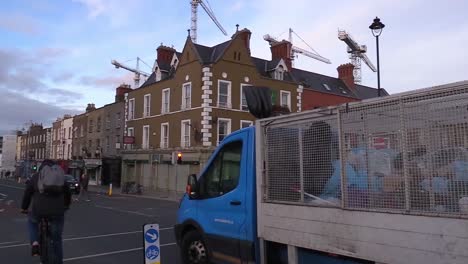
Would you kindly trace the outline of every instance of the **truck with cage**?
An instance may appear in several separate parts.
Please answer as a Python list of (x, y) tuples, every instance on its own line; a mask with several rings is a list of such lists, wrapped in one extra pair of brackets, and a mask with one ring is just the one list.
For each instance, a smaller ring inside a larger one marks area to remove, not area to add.
[(200, 175), (189, 175), (186, 193), (180, 203), (175, 233), (184, 263), (354, 263), (468, 263), (468, 81), (465, 81), (320, 109), (271, 117), (271, 105), (267, 88), (253, 87), (245, 90), (250, 112), (260, 118), (254, 126), (234, 132), (221, 142)]

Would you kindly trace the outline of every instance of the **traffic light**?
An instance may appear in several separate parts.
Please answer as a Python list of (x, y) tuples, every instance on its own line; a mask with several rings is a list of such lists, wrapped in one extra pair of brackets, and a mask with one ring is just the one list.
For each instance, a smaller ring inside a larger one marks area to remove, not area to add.
[(32, 167), (32, 171), (35, 172), (37, 171), (37, 164), (33, 164)]
[(181, 164), (182, 162), (182, 153), (178, 152), (180, 153), (177, 153), (177, 164)]

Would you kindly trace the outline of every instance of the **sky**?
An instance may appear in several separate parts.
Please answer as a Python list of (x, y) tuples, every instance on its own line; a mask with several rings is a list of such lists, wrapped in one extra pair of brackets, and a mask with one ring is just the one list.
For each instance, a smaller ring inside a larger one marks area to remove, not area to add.
[[(25, 127), (31, 122), (42, 123), (48, 127), (59, 116), (83, 112), (89, 102), (99, 107), (114, 101), (115, 88), (124, 82), (133, 85), (133, 74), (122, 69), (117, 69), (110, 63), (113, 58), (134, 68), (137, 55), (146, 63), (140, 63), (140, 69), (150, 73), (156, 56), (156, 48), (161, 44), (173, 46), (180, 51), (184, 45), (190, 25), (190, 0), (17, 0), (1, 2), (0, 12), (0, 134)], [(433, 0), (288, 0), (209, 0), (209, 4), (229, 36), (224, 36), (200, 6), (198, 10), (198, 44), (212, 46), (228, 40), (235, 31), (237, 24), (252, 31), (251, 50), (253, 56), (270, 59), (271, 55), (268, 43), (263, 40), (263, 34), (269, 34), (281, 39), (288, 39), (288, 28), (292, 28), (305, 42), (294, 36), (293, 44), (299, 47), (309, 49), (308, 44), (321, 55), (331, 60), (332, 64), (327, 64), (305, 57), (297, 57), (294, 67), (331, 76), (337, 77), (336, 68), (341, 64), (349, 62), (346, 46), (337, 36), (338, 29), (347, 30), (360, 45), (367, 45), (369, 59), (376, 65), (376, 49), (375, 40), (368, 27), (377, 15), (386, 26), (380, 37), (380, 56), (381, 86), (392, 94), (400, 92), (468, 79), (468, 54), (465, 47), (468, 42), (468, 1), (460, 0), (437, 1)], [(376, 87), (377, 76), (363, 64), (363, 85)]]

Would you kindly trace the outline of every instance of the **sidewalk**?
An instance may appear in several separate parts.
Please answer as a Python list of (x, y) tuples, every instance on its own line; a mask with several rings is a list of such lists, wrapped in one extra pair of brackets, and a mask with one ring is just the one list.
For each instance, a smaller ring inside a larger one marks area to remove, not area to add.
[[(137, 197), (151, 199), (163, 200), (168, 201), (179, 201), (183, 194), (184, 193), (175, 193), (174, 191), (154, 190), (149, 190), (143, 189), (143, 194), (139, 195), (140, 194), (129, 194), (121, 193), (121, 188), (113, 187), (112, 192), (112, 196), (118, 196)], [(103, 195), (108, 195), (109, 190), (109, 186), (101, 186), (89, 185), (88, 187), (90, 192), (97, 193)]]

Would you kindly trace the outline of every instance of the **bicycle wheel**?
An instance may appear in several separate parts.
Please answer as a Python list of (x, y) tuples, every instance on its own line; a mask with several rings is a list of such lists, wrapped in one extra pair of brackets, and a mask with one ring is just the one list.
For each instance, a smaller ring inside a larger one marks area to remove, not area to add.
[(40, 238), (40, 254), (41, 264), (45, 264), (49, 263), (49, 252), (50, 244), (48, 232), (49, 231), (48, 224), (47, 220), (43, 219), (41, 219), (39, 228), (40, 232), (39, 236)]

